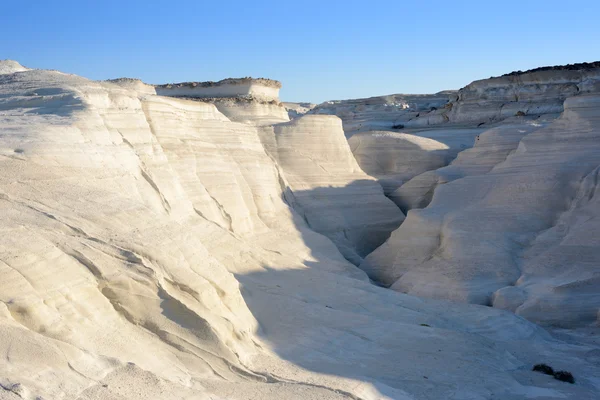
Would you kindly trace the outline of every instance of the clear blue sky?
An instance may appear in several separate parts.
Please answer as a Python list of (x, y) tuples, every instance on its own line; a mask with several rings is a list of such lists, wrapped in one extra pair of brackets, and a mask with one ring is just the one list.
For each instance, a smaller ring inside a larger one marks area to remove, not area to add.
[(282, 100), (320, 102), (325, 100), (364, 97), (394, 93), (428, 93), (461, 87), (473, 80), (522, 69), (600, 59), (600, 0), (442, 1), (328, 0), (228, 1), (178, 0), (164, 1), (80, 1), (3, 1), (0, 6), (0, 59), (14, 59), (29, 67), (55, 69), (97, 79), (136, 77), (150, 83), (215, 80), (242, 76), (267, 77), (283, 81)]

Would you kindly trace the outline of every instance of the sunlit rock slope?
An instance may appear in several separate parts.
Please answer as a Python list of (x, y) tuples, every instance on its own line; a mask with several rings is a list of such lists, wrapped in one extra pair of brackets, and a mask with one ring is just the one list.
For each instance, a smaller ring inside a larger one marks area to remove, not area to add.
[[(446, 184), (437, 187), (428, 208), (410, 211), (404, 223), (387, 242), (368, 257), (361, 267), (373, 277), (397, 290), (416, 295), (485, 304), (513, 311), (534, 321), (553, 325), (570, 326), (583, 325), (597, 321), (600, 302), (598, 269), (600, 237), (594, 231), (598, 208), (596, 203), (597, 175), (600, 164), (600, 96), (588, 94), (568, 98), (564, 103), (564, 114), (552, 123), (509, 124), (483, 133), (473, 149), (463, 152), (450, 167), (416, 178), (407, 185), (436, 187), (430, 181)], [(399, 191), (408, 191), (404, 186)]]
[[(382, 191), (360, 171), (340, 142), (339, 120), (332, 117), (308, 117), (273, 127), (233, 122), (211, 103), (155, 95), (139, 82), (97, 82), (55, 71), (25, 70), (0, 61), (0, 145), (0, 272), (0, 399), (362, 399), (520, 399), (525, 398), (584, 399), (597, 397), (600, 368), (593, 362), (596, 349), (587, 344), (565, 344), (535, 325), (504, 310), (421, 299), (372, 285), (364, 273), (344, 258), (331, 240), (312, 229), (320, 211), (311, 211), (310, 193), (340, 194), (336, 204), (362, 212), (350, 199), (356, 194), (371, 215), (378, 215), (374, 204), (384, 204)], [(573, 372), (578, 384), (570, 385), (529, 370), (540, 361)], [(356, 230), (361, 217), (348, 214), (334, 221)], [(588, 120), (577, 103), (567, 121)], [(540, 248), (559, 239), (562, 230), (539, 240)], [(305, 153), (294, 165), (292, 146)], [(312, 218), (297, 212), (297, 204), (316, 215)], [(577, 197), (583, 210), (590, 194)], [(593, 175), (587, 174), (586, 187), (594, 187)], [(305, 169), (306, 155), (317, 161)], [(575, 212), (569, 215), (584, 224)]]
[(431, 129), (415, 131), (370, 131), (357, 133), (348, 139), (353, 154), (362, 169), (367, 173), (377, 179), (384, 189), (386, 194), (404, 211), (412, 207), (405, 207), (404, 197), (396, 195), (396, 190), (413, 178), (427, 171), (432, 171), (447, 165), (462, 151), (471, 147), (482, 129), (476, 128), (465, 129)]
[(385, 241), (393, 230), (404, 220), (404, 214), (388, 199), (384, 196), (382, 188), (375, 179), (365, 174), (358, 165), (351, 152), (343, 132), (340, 119), (333, 116), (307, 115), (287, 123), (278, 124), (268, 129), (262, 129), (261, 136), (268, 153), (272, 156), (281, 170), (286, 185), (291, 191), (288, 196), (288, 202), (306, 221), (312, 229), (327, 236), (333, 241), (348, 260), (358, 265), (364, 257)]

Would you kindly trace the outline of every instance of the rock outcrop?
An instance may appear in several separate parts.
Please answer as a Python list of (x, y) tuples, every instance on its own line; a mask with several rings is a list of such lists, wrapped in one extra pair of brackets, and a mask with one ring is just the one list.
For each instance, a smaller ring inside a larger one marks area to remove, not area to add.
[(160, 95), (213, 103), (220, 111), (233, 121), (259, 126), (268, 125), (289, 121), (288, 111), (279, 101), (280, 82), (262, 78), (257, 79), (249, 78), (230, 78), (217, 82), (190, 82), (175, 84), (156, 85), (156, 92)]
[(301, 103), (283, 102), (283, 104), (288, 113), (290, 119), (294, 119), (302, 116), (306, 114), (317, 106), (316, 104), (303, 102)]
[[(453, 181), (437, 187), (430, 205), (424, 209), (411, 211), (403, 224), (386, 243), (369, 256), (361, 266), (372, 277), (400, 291), (416, 295), (491, 305), (511, 310), (536, 322), (566, 326), (586, 324), (597, 320), (600, 296), (585, 288), (597, 287), (598, 237), (593, 234), (586, 235), (595, 221), (594, 209), (597, 171), (600, 164), (600, 97), (596, 95), (582, 95), (565, 100), (563, 117), (545, 126), (518, 127), (513, 125), (482, 135), (480, 145), (462, 154), (454, 165), (435, 175), (454, 175)], [(486, 146), (494, 148), (493, 141), (501, 141), (491, 159), (487, 158)]]
[[(456, 96), (456, 91), (443, 91), (436, 94), (411, 95), (397, 94), (368, 98), (326, 102), (319, 105), (309, 112), (315, 114), (336, 115), (342, 119), (345, 133), (349, 137), (358, 132), (374, 130), (383, 130), (400, 129), (411, 124), (410, 122), (419, 119), (423, 115), (430, 113), (444, 107), (450, 99)], [(444, 122), (444, 118), (440, 114), (438, 123)], [(419, 122), (412, 125), (421, 126), (426, 124)]]
[(259, 126), (268, 126), (279, 123), (289, 121), (288, 111), (277, 101), (263, 101), (252, 98), (216, 98), (212, 99), (203, 99), (202, 101), (210, 102), (216, 106), (218, 110), (228, 117), (232, 121)]
[(404, 218), (403, 213), (389, 200), (384, 196), (382, 188), (375, 179), (365, 174), (358, 165), (351, 152), (343, 132), (341, 120), (333, 116), (307, 115), (287, 123), (278, 124), (269, 129), (264, 129), (261, 134), (266, 150), (273, 156), (281, 170), (287, 186), (291, 191), (288, 202), (302, 215), (312, 229), (329, 237), (338, 247), (343, 255), (350, 261), (358, 266), (364, 257), (384, 242), (393, 230), (400, 225)]
[[(499, 398), (511, 400), (543, 396), (552, 400), (597, 398), (595, 349), (587, 344), (567, 345), (533, 324), (504, 310), (422, 299), (374, 286), (362, 271), (347, 261), (330, 239), (310, 227), (326, 214), (309, 194), (362, 213), (354, 193), (367, 204), (366, 214), (379, 217), (375, 204), (385, 207), (381, 190), (355, 166), (336, 117), (311, 116), (274, 126), (233, 122), (212, 103), (154, 95), (138, 82), (97, 82), (53, 71), (30, 70), (0, 75), (0, 272), (0, 397), (34, 399), (292, 399), (382, 399)], [(577, 191), (564, 223), (574, 229), (551, 231), (537, 242), (531, 261), (549, 247), (571, 246), (564, 238), (576, 231), (579, 242), (593, 226), (588, 216), (595, 175), (588, 173)], [(558, 383), (528, 370), (541, 360), (576, 375), (576, 386)], [(584, 127), (563, 143), (559, 134), (548, 137), (575, 152), (569, 145), (582, 145), (583, 165), (589, 161), (582, 138), (590, 136)], [(590, 118), (579, 104), (572, 104), (567, 120), (582, 128)], [(333, 223), (360, 231), (361, 215), (339, 214)], [(315, 207), (313, 220), (297, 213), (295, 205)], [(535, 165), (553, 159), (548, 151), (526, 160)], [(508, 294), (498, 293), (494, 301), (510, 309)], [(580, 166), (563, 170), (572, 178), (583, 173)], [(580, 273), (588, 266), (585, 256), (572, 272)], [(543, 140), (524, 142), (524, 154)], [(582, 295), (594, 283), (580, 281), (579, 291)], [(552, 270), (558, 267), (549, 259), (536, 259)], [(532, 274), (529, 283), (547, 282)], [(300, 153), (294, 164), (293, 149)], [(571, 285), (560, 288), (570, 294)]]
[(23, 66), (19, 63), (15, 61), (11, 60), (0, 60), (0, 75), (3, 74), (11, 74), (17, 72), (21, 72), (29, 70), (29, 69)]
[(156, 95), (156, 88), (152, 85), (147, 84), (139, 79), (133, 78), (119, 78), (115, 79), (110, 79), (105, 82), (114, 84), (127, 89), (133, 90), (140, 94), (151, 95)]
[(523, 72), (519, 71), (497, 77), (475, 81), (457, 91), (450, 90), (428, 95), (392, 95), (369, 98), (326, 102), (313, 109), (312, 113), (336, 115), (342, 118), (347, 136), (351, 136), (357, 132), (375, 130), (394, 130), (391, 128), (421, 128), (442, 125), (463, 125), (492, 124), (514, 116), (559, 115), (563, 110), (563, 103), (566, 98), (580, 94), (600, 92), (600, 62), (571, 65), (541, 68)]
[(457, 157), (446, 167), (436, 168), (428, 168), (427, 172), (417, 175), (393, 191), (386, 194), (405, 212), (415, 208), (423, 208), (428, 205), (437, 186), (466, 176), (482, 174), (486, 173), (499, 163), (505, 160), (508, 155), (516, 149), (521, 139), (527, 134), (547, 125), (552, 121), (552, 117), (537, 118), (515, 117), (491, 128), (482, 131), (475, 128), (459, 130), (446, 129), (432, 130), (439, 135), (445, 132), (451, 135), (455, 132), (463, 132), (466, 136), (470, 131), (472, 135), (478, 134), (470, 140), (474, 143), (473, 147), (465, 145), (462, 151), (449, 154), (449, 158)]
[[(405, 212), (411, 209), (425, 207), (431, 200), (435, 187), (462, 174), (452, 170), (439, 170), (454, 160), (458, 154), (478, 143), (478, 156), (472, 157), (473, 153), (456, 162), (483, 165), (494, 165), (496, 156), (502, 158), (516, 146), (523, 135), (544, 126), (562, 113), (564, 100), (570, 96), (600, 92), (600, 63), (584, 63), (566, 66), (546, 67), (523, 72), (519, 71), (499, 77), (475, 81), (456, 92), (450, 91), (441, 92), (436, 95), (394, 95), (324, 103), (311, 112), (322, 114), (336, 114), (343, 120), (352, 150), (362, 169), (379, 180), (388, 196)], [(478, 140), (482, 132), (487, 132), (485, 149)]]
[(591, 93), (600, 91), (600, 65), (592, 65), (588, 68), (569, 70), (533, 70), (529, 72), (511, 74), (500, 77), (475, 81), (460, 90), (450, 110), (446, 114), (450, 123), (486, 123), (499, 121), (509, 117), (524, 115), (560, 114), (563, 110), (563, 103), (566, 98), (580, 94)]
[(460, 152), (473, 146), (477, 136), (482, 130), (477, 128), (473, 129), (458, 129), (444, 129), (395, 132), (391, 131), (371, 131), (357, 133), (348, 139), (353, 154), (362, 169), (370, 175), (376, 178), (383, 187), (386, 194), (405, 212), (412, 207), (406, 207), (406, 202), (403, 196), (393, 196), (399, 188), (416, 176), (448, 165)]
[[(397, 228), (405, 217), (391, 201), (384, 197), (381, 187), (373, 178), (365, 174), (358, 165), (350, 150), (339, 118), (331, 116), (303, 115), (289, 123), (288, 111), (279, 101), (264, 101), (264, 98), (244, 97), (238, 92), (235, 97), (227, 97), (233, 93), (226, 91), (218, 97), (198, 99), (204, 102), (211, 102), (221, 112), (231, 120), (257, 127), (259, 134), (268, 153), (277, 163), (289, 204), (301, 215), (312, 229), (327, 236), (335, 243), (346, 259), (359, 266), (364, 257), (384, 242), (393, 230)], [(206, 88), (222, 87), (225, 80), (218, 83), (200, 83), (196, 85), (200, 94)], [(159, 94), (175, 95), (164, 85), (156, 88)], [(260, 80), (256, 83), (275, 85), (275, 81)], [(176, 88), (190, 86), (179, 84)]]
[(243, 381), (249, 372), (242, 364), (258, 351), (252, 335), (259, 327), (246, 305), (232, 272), (248, 274), (262, 271), (264, 265), (279, 264), (298, 268), (315, 257), (324, 261), (326, 269), (362, 279), (365, 275), (345, 261), (331, 242), (308, 228), (283, 201), (277, 168), (265, 152), (254, 127), (231, 122), (211, 104), (149, 95), (110, 83), (103, 83), (50, 71), (32, 71), (0, 76), (0, 149), (1, 153), (0, 197), (3, 219), (0, 264), (4, 277), (0, 286), (1, 350), (8, 355), (2, 363), (2, 387), (18, 386), (47, 398), (108, 396), (143, 399), (143, 393), (126, 394), (124, 386), (150, 381), (145, 397), (169, 388), (164, 398), (200, 396), (199, 392), (187, 389), (190, 377), (217, 376), (233, 383)]
[(281, 87), (281, 83), (274, 80), (262, 78), (230, 78), (215, 82), (210, 81), (204, 82), (189, 82), (155, 85), (157, 94), (167, 96), (176, 97), (199, 98), (228, 98), (245, 97), (258, 99), (264, 101), (279, 101), (279, 91)]

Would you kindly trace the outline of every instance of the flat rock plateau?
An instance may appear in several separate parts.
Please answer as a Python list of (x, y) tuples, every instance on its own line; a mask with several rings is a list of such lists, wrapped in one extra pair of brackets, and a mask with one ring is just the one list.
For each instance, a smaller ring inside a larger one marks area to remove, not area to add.
[[(6, 59), (0, 65), (0, 400), (241, 399), (468, 400), (600, 399), (600, 67), (598, 63), (539, 69), (476, 81), (459, 90), (427, 95), (395, 95), (312, 104), (279, 102), (279, 81), (249, 78), (153, 85), (129, 77), (99, 82), (57, 71), (30, 69)], [(574, 385), (531, 370), (539, 362), (574, 374)]]

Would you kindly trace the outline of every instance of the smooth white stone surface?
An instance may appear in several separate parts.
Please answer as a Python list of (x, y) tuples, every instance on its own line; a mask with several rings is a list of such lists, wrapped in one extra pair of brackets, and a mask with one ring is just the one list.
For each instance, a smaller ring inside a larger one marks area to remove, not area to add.
[[(482, 144), (461, 154), (453, 165), (435, 173), (427, 173), (434, 180), (453, 181), (437, 187), (428, 208), (409, 212), (407, 219), (385, 244), (369, 255), (361, 267), (374, 278), (391, 285), (393, 289), (421, 296), (493, 305), (513, 310), (533, 321), (566, 326), (582, 325), (596, 320), (600, 298), (596, 290), (598, 246), (600, 238), (591, 227), (596, 217), (595, 197), (597, 168), (600, 164), (600, 97), (596, 95), (584, 95), (565, 100), (565, 112), (561, 118), (545, 126), (519, 129), (515, 125), (489, 131), (480, 136)], [(502, 152), (497, 147), (488, 158), (486, 148), (492, 148), (497, 140)], [(502, 130), (517, 130), (513, 136)], [(509, 289), (502, 288), (515, 286), (520, 290)], [(507, 157), (502, 161), (502, 154), (508, 152)]]
[[(0, 361), (0, 397), (34, 399), (293, 399), (383, 399), (498, 398), (511, 400), (543, 396), (549, 399), (584, 399), (597, 397), (599, 366), (593, 362), (594, 346), (584, 342), (574, 345), (555, 340), (536, 325), (503, 310), (413, 297), (372, 285), (361, 270), (348, 263), (328, 238), (314, 231), (287, 201), (311, 205), (310, 193), (330, 186), (340, 194), (334, 203), (362, 213), (353, 195), (365, 201), (367, 215), (378, 217), (376, 204), (384, 204), (375, 182), (359, 170), (343, 141), (338, 118), (318, 117), (271, 127), (232, 122), (211, 104), (152, 95), (127, 88), (51, 71), (34, 70), (0, 75)], [(573, 372), (578, 384), (568, 385), (530, 371), (532, 365), (541, 362)], [(582, 138), (589, 136), (582, 110), (573, 108), (570, 118)], [(571, 215), (583, 224), (590, 193), (585, 189)], [(359, 232), (361, 216), (348, 214), (347, 226)], [(584, 161), (588, 144), (570, 135), (563, 145), (581, 144)], [(586, 225), (568, 225), (580, 228), (577, 240), (584, 244)], [(346, 181), (367, 181), (349, 191)], [(594, 188), (594, 177), (588, 173), (585, 188)], [(536, 143), (523, 142), (525, 154)], [(531, 164), (546, 160), (541, 154)]]

